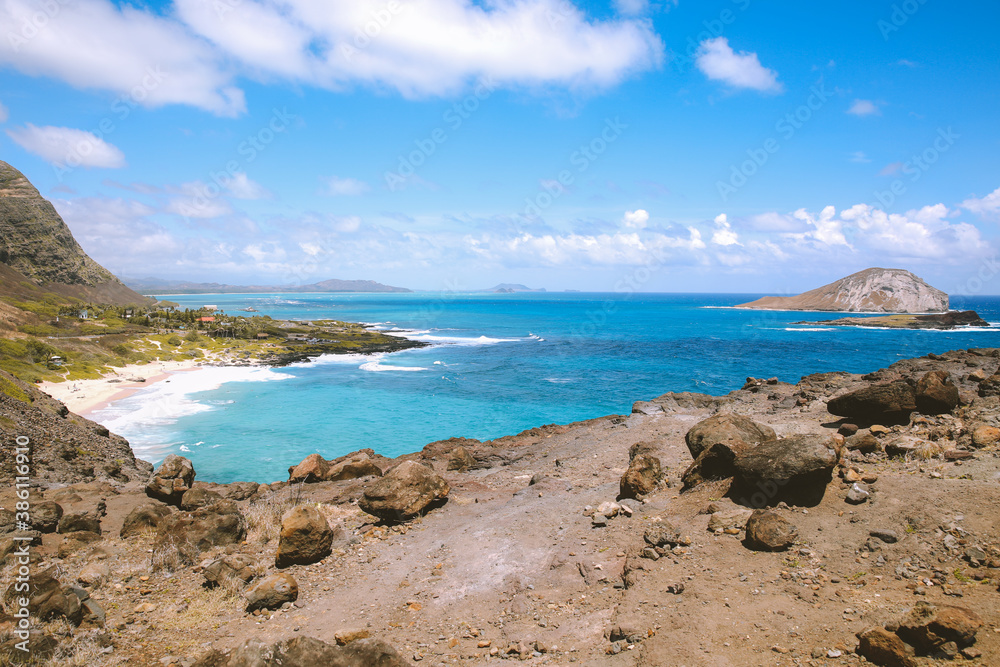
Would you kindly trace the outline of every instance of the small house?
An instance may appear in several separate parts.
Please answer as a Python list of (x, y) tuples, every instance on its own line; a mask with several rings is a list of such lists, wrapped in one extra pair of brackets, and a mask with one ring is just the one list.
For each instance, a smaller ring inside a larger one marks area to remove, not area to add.
[(269, 335), (268, 333), (259, 333), (255, 337), (259, 340), (266, 339), (270, 336)]

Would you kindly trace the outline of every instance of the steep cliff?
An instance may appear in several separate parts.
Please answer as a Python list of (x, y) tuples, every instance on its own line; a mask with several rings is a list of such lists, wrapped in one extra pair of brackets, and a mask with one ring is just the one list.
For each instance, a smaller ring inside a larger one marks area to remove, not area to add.
[(125, 286), (112, 274), (87, 255), (74, 238), (70, 230), (50, 202), (46, 200), (20, 171), (0, 160), (0, 261), (35, 284), (43, 286), (50, 291), (87, 300), (121, 304), (146, 302), (145, 298)]
[(792, 297), (766, 297), (736, 306), (741, 308), (783, 310), (833, 311), (899, 313), (921, 313), (944, 312), (948, 310), (949, 303), (947, 294), (931, 286), (915, 275), (903, 269), (869, 268), (829, 284)]

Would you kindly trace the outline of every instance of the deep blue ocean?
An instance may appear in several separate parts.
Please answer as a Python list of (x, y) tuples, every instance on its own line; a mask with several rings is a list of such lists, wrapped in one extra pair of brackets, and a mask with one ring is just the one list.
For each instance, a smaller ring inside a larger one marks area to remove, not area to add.
[[(249, 480), (265, 482), (287, 479), (287, 468), (315, 451), (330, 458), (367, 446), (389, 457), (421, 449), (426, 443), (454, 436), (490, 439), (547, 423), (563, 423), (629, 411), (633, 402), (673, 391), (694, 391), (719, 395), (741, 387), (747, 376), (773, 377), (793, 383), (808, 373), (838, 370), (870, 372), (904, 358), (961, 348), (1000, 346), (1000, 327), (945, 332), (796, 326), (795, 321), (825, 319), (837, 314), (737, 310), (730, 307), (761, 295), (532, 293), (510, 294), (405, 293), (401, 294), (282, 294), (166, 296), (186, 308), (214, 304), (231, 314), (250, 305), (263, 314), (282, 319), (335, 319), (366, 323), (432, 344), (427, 348), (377, 356), (342, 355), (281, 368), (209, 368), (176, 374), (90, 416), (129, 439), (137, 455), (155, 463), (171, 452), (192, 458), (199, 480), (222, 482)], [(1000, 296), (952, 299), (952, 308), (973, 309), (989, 322), (1000, 323)]]

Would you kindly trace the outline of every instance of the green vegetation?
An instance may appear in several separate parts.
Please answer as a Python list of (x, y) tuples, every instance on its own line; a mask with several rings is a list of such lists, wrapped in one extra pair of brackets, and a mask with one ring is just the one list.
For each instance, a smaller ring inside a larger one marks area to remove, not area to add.
[(5, 377), (0, 376), (0, 392), (14, 399), (27, 403), (31, 403), (31, 399), (28, 394), (14, 383)]

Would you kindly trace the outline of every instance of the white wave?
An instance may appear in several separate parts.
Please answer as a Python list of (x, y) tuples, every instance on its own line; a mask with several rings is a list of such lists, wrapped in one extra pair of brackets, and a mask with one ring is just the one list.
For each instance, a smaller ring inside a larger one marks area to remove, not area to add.
[(473, 338), (453, 336), (444, 336), (434, 335), (427, 333), (419, 333), (415, 334), (405, 334), (404, 337), (408, 339), (434, 344), (468, 346), (477, 346), (492, 345), (502, 343), (524, 342), (528, 340), (536, 340), (538, 339), (520, 338), (495, 338), (482, 335), (477, 338)]
[(568, 378), (545, 378), (545, 381), (552, 383), (561, 384), (570, 383), (575, 380)]
[(788, 327), (783, 329), (786, 331), (796, 331), (811, 332), (832, 331), (837, 329), (839, 327)]
[(448, 365), (443, 362), (438, 360), (433, 362), (434, 365), (439, 365), (446, 366)]
[(92, 413), (87, 417), (128, 438), (136, 455), (147, 460), (159, 460), (163, 453), (171, 451), (177, 443), (163, 443), (162, 427), (171, 425), (180, 418), (216, 409), (210, 404), (198, 401), (193, 395), (216, 389), (228, 382), (259, 382), (285, 380), (293, 376), (265, 367), (204, 367), (191, 371), (170, 372), (170, 378), (144, 388), (104, 409)]
[(409, 372), (424, 371), (429, 369), (421, 367), (413, 367), (395, 366), (383, 364), (376, 360), (363, 364), (359, 367), (361, 370), (374, 372), (393, 371), (400, 371)]
[(189, 452), (192, 450), (189, 448), (185, 445), (181, 445), (179, 449), (182, 452)]

